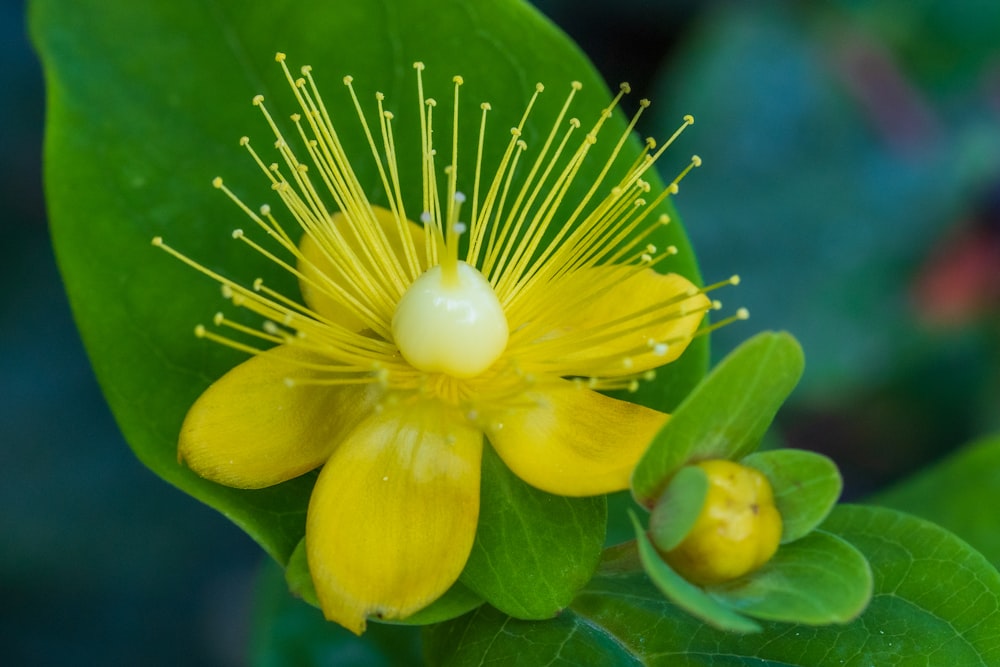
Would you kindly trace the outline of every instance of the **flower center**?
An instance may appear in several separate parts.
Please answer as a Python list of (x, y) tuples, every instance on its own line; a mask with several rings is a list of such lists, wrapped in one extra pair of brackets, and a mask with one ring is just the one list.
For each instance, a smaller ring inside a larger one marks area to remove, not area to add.
[(478, 270), (462, 261), (458, 261), (452, 266), (433, 266), (411, 284), (398, 303), (392, 321), (392, 329), (396, 344), (405, 360), (420, 371), (444, 373), (459, 378), (474, 377), (489, 368), (500, 356), (506, 348), (509, 332), (504, 311), (491, 285)]

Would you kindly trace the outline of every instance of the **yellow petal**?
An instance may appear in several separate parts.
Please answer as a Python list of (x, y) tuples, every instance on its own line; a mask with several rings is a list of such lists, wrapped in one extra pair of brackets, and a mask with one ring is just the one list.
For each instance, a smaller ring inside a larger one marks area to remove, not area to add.
[(530, 393), (527, 398), (536, 402), (534, 406), (511, 410), (495, 417), (487, 428), (488, 438), (508, 467), (524, 481), (544, 491), (565, 496), (587, 496), (627, 489), (632, 470), (653, 436), (666, 421), (668, 415), (631, 403), (611, 398), (578, 386), (569, 381), (560, 381), (550, 389)]
[(372, 385), (319, 386), (304, 384), (288, 385), (284, 380), (291, 377), (301, 381), (318, 373), (300, 365), (318, 360), (288, 346), (279, 346), (240, 364), (210, 386), (189, 410), (182, 427), (178, 449), (180, 459), (201, 476), (225, 485), (241, 488), (260, 488), (283, 482), (322, 465), (343, 437), (375, 406), (376, 392)]
[(389, 619), (404, 618), (434, 601), (458, 579), (471, 550), (478, 520), (482, 434), (454, 410), (436, 401), (426, 400), (413, 404), (393, 406), (366, 419), (335, 452), (319, 476), (308, 510), (306, 544), (309, 566), (325, 616), (359, 635), (364, 631), (368, 615)]
[[(598, 266), (574, 272), (549, 286), (539, 309), (553, 325), (534, 351), (530, 340), (521, 339), (512, 344), (511, 356), (526, 364), (534, 360), (555, 367), (558, 375), (567, 376), (613, 377), (638, 373), (676, 360), (686, 348), (712, 301), (685, 278), (676, 274), (662, 275), (649, 268), (638, 272), (624, 266)], [(518, 323), (512, 320), (511, 329), (516, 331)]]
[[(298, 247), (304, 258), (298, 262), (298, 270), (305, 276), (306, 280), (300, 280), (300, 289), (304, 301), (314, 311), (352, 331), (360, 331), (366, 327), (353, 309), (329, 292), (318, 287), (332, 282), (339, 285), (356, 298), (360, 298), (362, 293), (320, 247), (311, 235), (305, 234)], [(372, 263), (362, 250), (358, 236), (353, 227), (354, 223), (341, 213), (331, 215), (331, 223), (343, 234), (348, 246), (357, 256), (357, 268), (371, 277), (385, 274), (383, 268)], [(403, 267), (407, 266), (403, 244), (398, 231), (395, 217), (390, 210), (379, 207), (371, 208), (388, 241), (390, 248)], [(422, 227), (409, 221), (403, 222), (413, 239), (421, 272), (424, 268), (424, 231)]]

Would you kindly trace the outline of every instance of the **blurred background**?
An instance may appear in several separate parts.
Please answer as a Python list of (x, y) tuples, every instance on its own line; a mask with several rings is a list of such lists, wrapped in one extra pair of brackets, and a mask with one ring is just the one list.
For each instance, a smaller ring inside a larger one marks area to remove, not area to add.
[[(668, 136), (687, 112), (697, 119), (664, 167), (667, 178), (697, 152), (705, 165), (684, 181), (678, 203), (709, 282), (740, 274), (743, 283), (720, 294), (728, 308), (749, 307), (752, 320), (726, 328), (713, 339), (717, 357), (759, 329), (788, 329), (806, 348), (808, 372), (775, 430), (774, 441), (825, 452), (843, 466), (847, 500), (861, 500), (982, 435), (1000, 432), (1000, 4), (987, 0), (952, 3), (942, 0), (834, 0), (826, 3), (665, 0), (537, 0), (536, 4), (582, 46), (612, 86), (623, 79), (633, 84), (632, 110), (642, 96), (654, 101), (640, 130), (656, 137)], [(0, 536), (0, 663), (18, 665), (246, 665), (255, 582), (262, 575), (264, 595), (285, 595), (256, 546), (228, 521), (160, 481), (135, 461), (104, 404), (72, 322), (47, 235), (40, 176), (44, 94), (41, 73), (24, 27), (24, 3), (0, 0), (0, 137), (0, 201), (3, 205), (0, 275), (7, 286), (0, 298)], [(264, 646), (257, 638), (257, 664), (278, 664), (279, 642)], [(299, 655), (304, 663), (334, 664), (331, 652)], [(290, 608), (305, 624), (317, 621), (310, 609)]]

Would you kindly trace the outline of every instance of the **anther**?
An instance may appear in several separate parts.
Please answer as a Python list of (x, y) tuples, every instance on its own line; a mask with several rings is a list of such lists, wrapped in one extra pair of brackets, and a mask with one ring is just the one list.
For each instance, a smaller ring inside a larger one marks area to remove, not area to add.
[(221, 312), (217, 312), (213, 318), (213, 324), (216, 326), (221, 326), (224, 320), (224, 314)]
[(691, 163), (692, 163), (694, 167), (700, 167), (702, 164), (702, 159), (697, 155), (693, 155), (691, 159)]
[(749, 313), (748, 309), (744, 308), (740, 308), (736, 314), (737, 319), (742, 320), (747, 320), (749, 317)]
[(235, 239), (239, 239), (243, 237), (244, 233), (242, 229), (237, 228), (233, 230), (232, 234), (232, 238)]
[(417, 61), (413, 63), (413, 68), (419, 71), (420, 71), (424, 70), (425, 66), (424, 62), (419, 61)]
[(626, 94), (630, 94), (631, 92), (631, 87), (629, 83), (627, 82), (622, 82), (619, 86), (621, 92), (625, 93)]
[(452, 82), (458, 85), (462, 85), (464, 84), (464, 80), (462, 76), (461, 75), (457, 75), (452, 78)]
[(212, 184), (216, 189), (220, 189), (223, 185), (223, 180), (222, 178), (217, 176), (213, 179)]
[(199, 324), (194, 327), (194, 335), (199, 338), (204, 338), (206, 334), (205, 326)]
[(266, 217), (270, 215), (271, 209), (268, 204), (262, 204), (259, 209), (260, 215)]
[(658, 219), (658, 223), (662, 225), (666, 225), (670, 223), (671, 219), (669, 215), (667, 214), (661, 214)]
[(487, 102), (483, 102), (480, 106), (480, 109), (484, 111), (488, 111), (492, 110), (491, 104)]
[(437, 101), (436, 103), (436, 99), (432, 98), (428, 98), (425, 100), (425, 104), (429, 107), (436, 107)]
[(582, 83), (578, 81), (572, 81), (571, 83), (571, 87), (574, 91), (578, 91), (582, 89)]
[(300, 68), (300, 70), (301, 74), (306, 75), (310, 74), (312, 69), (312, 65), (305, 65)]
[(242, 148), (250, 144), (250, 140), (248, 136), (242, 136), (239, 140), (239, 144)]
[(683, 117), (683, 121), (688, 125), (693, 125), (695, 121), (693, 115), (688, 114)]
[(263, 103), (264, 99), (264, 95), (258, 94), (252, 98), (252, 102), (254, 106), (259, 106)]
[(157, 236), (152, 239), (152, 245), (156, 247), (161, 247), (163, 244), (163, 240), (161, 236)]
[(342, 80), (344, 85), (350, 85), (353, 81), (353, 76), (349, 75), (345, 75)]
[(651, 106), (651, 101), (645, 98), (640, 100), (639, 105), (642, 109), (645, 109)]
[(258, 292), (260, 291), (262, 287), (264, 282), (262, 278), (258, 277), (253, 282), (253, 289)]
[(275, 61), (280, 63), (285, 61), (286, 57), (286, 54), (282, 52), (277, 52), (275, 56)]
[(731, 285), (735, 286), (740, 284), (741, 280), (740, 276), (738, 275), (734, 275), (730, 277), (729, 281)]
[[(541, 82), (537, 82), (539, 83), (536, 83), (535, 88), (536, 92), (540, 93), (544, 91), (544, 86)], [(575, 82), (574, 83), (576, 85), (580, 85)]]

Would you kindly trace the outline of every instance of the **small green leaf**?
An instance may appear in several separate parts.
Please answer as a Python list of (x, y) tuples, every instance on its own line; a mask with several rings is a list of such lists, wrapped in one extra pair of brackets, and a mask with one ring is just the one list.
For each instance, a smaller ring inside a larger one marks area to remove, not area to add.
[(752, 453), (741, 462), (759, 470), (765, 474), (772, 486), (776, 504), (783, 521), (782, 544), (789, 543), (806, 535), (825, 519), (839, 498), (842, 488), (842, 478), (835, 463), (821, 454), (801, 450), (782, 449)]
[(815, 531), (796, 542), (782, 546), (772, 559), (759, 570), (733, 582), (711, 587), (706, 591), (713, 597), (735, 610), (760, 619), (815, 625), (847, 622), (858, 616), (869, 602), (872, 590), (872, 574), (865, 557), (853, 546), (837, 536), (820, 531)]
[(728, 605), (719, 601), (699, 587), (689, 582), (671, 568), (662, 558), (648, 538), (637, 518), (632, 514), (632, 520), (636, 532), (639, 557), (646, 572), (652, 581), (668, 599), (692, 615), (721, 630), (739, 633), (748, 633), (759, 632), (761, 628), (758, 624), (735, 611)]
[(661, 551), (670, 551), (679, 545), (690, 532), (697, 520), (704, 506), (709, 487), (708, 475), (701, 468), (693, 466), (684, 466), (673, 476), (651, 512), (649, 522), (649, 538)]
[(813, 667), (831, 665), (1000, 665), (1000, 574), (979, 554), (945, 530), (914, 517), (877, 507), (836, 507), (821, 529), (837, 535), (858, 549), (871, 564), (874, 585), (872, 601), (860, 617), (844, 625), (808, 626), (762, 620), (760, 634), (735, 634), (712, 629), (665, 599), (643, 571), (634, 543), (608, 550), (596, 576), (557, 619), (546, 622), (518, 621), (485, 606), (461, 618), (425, 629), (425, 654), (430, 664), (458, 667), (492, 664), (529, 665), (653, 665), (693, 667)]
[[(484, 600), (460, 582), (456, 582), (444, 595), (425, 608), (406, 618), (390, 622), (374, 619), (379, 623), (406, 625), (422, 625), (441, 622), (458, 617), (481, 605)], [(320, 606), (312, 578), (309, 571), (304, 538), (293, 552), (285, 571), (285, 577), (290, 593), (299, 597), (311, 606), (319, 608)]]
[(747, 341), (722, 361), (692, 392), (676, 410), (663, 428), (655, 437), (633, 473), (632, 488), (638, 502), (650, 507), (667, 481), (676, 470), (687, 462), (713, 458), (738, 459), (753, 450), (771, 423), (778, 409), (795, 386), (803, 370), (804, 362), (802, 351), (795, 339), (787, 333), (769, 333), (765, 332)]
[(484, 449), (480, 519), (475, 544), (460, 580), (494, 606), (515, 617), (534, 619), (551, 618), (569, 603), (577, 591), (590, 579), (600, 560), (607, 516), (605, 497), (569, 498), (545, 493), (526, 484), (509, 471), (491, 447)]

